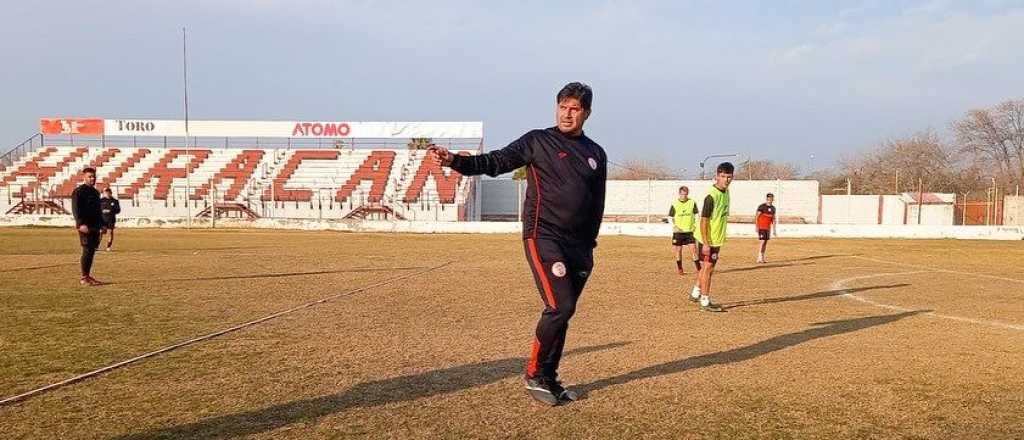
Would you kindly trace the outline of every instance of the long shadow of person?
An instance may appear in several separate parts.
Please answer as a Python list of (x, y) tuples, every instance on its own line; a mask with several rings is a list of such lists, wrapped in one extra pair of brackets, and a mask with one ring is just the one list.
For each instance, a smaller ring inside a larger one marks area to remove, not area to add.
[(361, 267), (341, 269), (273, 273), (209, 276), (154, 279), (128, 280), (116, 282), (104, 283), (105, 285), (126, 284), (143, 284), (152, 283), (185, 282), (213, 281), (224, 280), (241, 280), (252, 279), (296, 277), (318, 275), (348, 273), (407, 271), (423, 269), (427, 269), (427, 266), (404, 266), (400, 267), (382, 267), (378, 268), (370, 267)]
[(607, 387), (644, 379), (673, 374), (711, 366), (735, 363), (750, 360), (763, 355), (817, 339), (848, 333), (894, 322), (914, 315), (930, 312), (927, 310), (921, 310), (889, 315), (874, 316), (812, 324), (814, 327), (797, 332), (780, 335), (749, 345), (728, 350), (690, 357), (665, 363), (654, 365), (619, 375), (603, 379), (576, 387), (582, 396)]
[(898, 283), (897, 284), (870, 286), (854, 288), (847, 288), (823, 291), (799, 295), (759, 299), (722, 304), (722, 308), (726, 310), (737, 308), (762, 305), (824, 298), (854, 293), (872, 290), (890, 289), (911, 286), (907, 283)]
[(811, 265), (815, 264), (813, 262), (803, 263), (786, 263), (779, 262), (775, 263), (760, 264), (752, 266), (744, 266), (719, 270), (715, 270), (715, 275), (727, 273), (742, 272), (780, 268), (799, 266)]
[[(349, 389), (339, 393), (294, 401), (259, 409), (214, 417), (186, 424), (118, 437), (116, 439), (170, 439), (189, 438), (222, 439), (255, 434), (269, 431), (302, 421), (311, 420), (352, 408), (378, 406), (460, 391), (496, 382), (521, 374), (527, 359), (519, 357), (488, 361), (358, 384)], [(627, 345), (628, 341), (579, 348), (567, 351), (566, 355), (577, 355), (613, 349)]]

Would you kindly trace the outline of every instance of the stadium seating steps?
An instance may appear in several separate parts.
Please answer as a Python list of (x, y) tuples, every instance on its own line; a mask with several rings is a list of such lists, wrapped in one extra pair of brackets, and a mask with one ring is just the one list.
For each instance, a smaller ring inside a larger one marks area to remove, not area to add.
[(86, 167), (96, 168), (98, 188), (111, 187), (120, 198), (147, 201), (184, 198), (187, 174), (190, 200), (216, 200), (224, 202), (305, 202), (328, 200), (333, 203), (351, 202), (354, 198), (367, 207), (353, 216), (385, 212), (373, 207), (382, 204), (411, 204), (426, 202), (447, 204), (462, 203), (468, 196), (469, 180), (431, 160), (420, 150), (396, 149), (368, 150), (193, 148), (122, 147), (46, 146), (24, 155), (0, 174), (0, 192), (6, 187), (11, 197), (36, 200), (68, 198), (80, 181), (79, 172)]

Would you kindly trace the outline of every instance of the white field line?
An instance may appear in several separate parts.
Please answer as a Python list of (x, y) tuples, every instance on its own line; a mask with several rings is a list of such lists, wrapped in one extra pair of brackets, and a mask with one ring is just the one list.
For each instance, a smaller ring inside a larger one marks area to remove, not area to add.
[(442, 264), (419, 271), (391, 278), (362, 287), (353, 289), (299, 305), (267, 316), (184, 341), (122, 361), (106, 366), (54, 383), (37, 388), (20, 394), (0, 399), (0, 407), (27, 399), (31, 397), (94, 377), (145, 359), (153, 357), (190, 345), (240, 330), (286, 315), (340, 298), (363, 292), (399, 281), (419, 276), (452, 264), (452, 260)]
[[(979, 325), (989, 326), (1020, 331), (1024, 331), (1024, 325), (1012, 324), (999, 321), (984, 320), (952, 315), (943, 314), (932, 312), (927, 312), (922, 315)], [(900, 277), (909, 275), (935, 272), (931, 270), (889, 273), (880, 273), (850, 277), (838, 280), (833, 283), (830, 289), (837, 290), (849, 289), (846, 284), (858, 280), (881, 277)], [(850, 292), (841, 295), (844, 297), (877, 307), (889, 310), (903, 312), (914, 311), (914, 309), (883, 303), (862, 297)]]
[(854, 255), (850, 257), (869, 261), (919, 269), (925, 269), (929, 271), (934, 272), (954, 274), (984, 278), (1017, 283), (1024, 284), (1024, 279), (1011, 278), (981, 273), (950, 270), (931, 267), (929, 266), (906, 263), (896, 262), (868, 257)]

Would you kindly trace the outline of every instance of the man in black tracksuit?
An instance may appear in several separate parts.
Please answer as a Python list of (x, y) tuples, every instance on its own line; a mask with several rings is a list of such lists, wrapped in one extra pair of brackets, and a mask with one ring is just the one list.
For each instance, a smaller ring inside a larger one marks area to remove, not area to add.
[(104, 228), (104, 222), (102, 217), (100, 195), (94, 186), (96, 181), (96, 170), (92, 168), (83, 169), (84, 183), (76, 188), (71, 195), (72, 203), (72, 210), (82, 249), (82, 253), (80, 261), (81, 267), (81, 284), (93, 286), (103, 284), (91, 276), (91, 269), (95, 253), (100, 244), (101, 235)]
[(569, 319), (573, 316), (579, 298), (593, 267), (593, 252), (603, 216), (607, 168), (607, 158), (604, 149), (583, 134), (582, 127), (590, 113), (593, 93), (589, 87), (580, 83), (570, 83), (557, 94), (557, 127), (532, 130), (501, 150), (474, 156), (455, 155), (440, 147), (432, 148), (434, 155), (443, 164), (464, 175), (486, 174), (496, 176), (525, 166), (528, 184), (523, 209), (523, 236), (526, 256), (545, 307), (536, 329), (536, 335), (526, 370), (527, 389), (534, 398), (552, 406), (575, 400), (576, 395), (564, 389), (556, 376), (564, 346)]

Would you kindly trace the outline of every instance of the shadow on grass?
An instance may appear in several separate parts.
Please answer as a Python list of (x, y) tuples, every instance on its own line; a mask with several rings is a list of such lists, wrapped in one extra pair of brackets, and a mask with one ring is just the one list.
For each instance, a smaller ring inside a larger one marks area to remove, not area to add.
[(817, 339), (853, 332), (894, 322), (902, 319), (930, 311), (922, 310), (889, 315), (882, 315), (812, 324), (814, 327), (798, 332), (781, 335), (746, 346), (708, 354), (691, 357), (651, 366), (616, 376), (603, 379), (576, 387), (585, 396), (589, 393), (608, 387), (645, 379), (678, 373), (706, 367), (742, 362)]
[(829, 254), (825, 255), (817, 255), (804, 257), (800, 258), (795, 258), (775, 261), (781, 263), (786, 263), (804, 261), (812, 261), (816, 260), (833, 258), (850, 257), (854, 257), (859, 255), (857, 254)]
[(0, 273), (5, 273), (23, 271), (28, 271), (33, 270), (54, 268), (68, 266), (78, 266), (78, 263), (61, 263), (59, 264), (46, 265), (38, 266), (24, 267), (12, 268), (0, 269)]
[[(196, 248), (174, 248), (166, 249), (160, 248), (138, 249), (127, 249), (123, 250), (119, 248), (113, 251), (112, 256), (128, 254), (156, 254), (150, 256), (171, 256), (171, 254), (190, 254), (194, 255), (204, 251), (227, 251), (250, 250), (260, 250), (277, 249), (269, 246), (261, 246), (257, 247), (249, 246), (230, 246), (228, 247)], [(0, 257), (7, 256), (76, 256), (80, 255), (81, 251), (77, 249), (69, 252), (44, 252), (46, 251), (10, 253), (11, 254), (0, 252)], [(96, 250), (98, 255), (111, 255), (101, 249)], [(74, 240), (77, 246), (78, 239), (76, 237)]]
[(115, 282), (106, 282), (102, 285), (146, 284), (148, 283), (209, 281), (224, 280), (231, 280), (294, 277), (316, 275), (344, 273), (349, 273), (417, 270), (426, 269), (429, 267), (423, 267), (411, 266), (409, 267), (360, 268), (315, 271), (276, 273), (233, 275), (181, 278), (148, 279), (144, 280), (131, 280)]
[(793, 262), (787, 263), (777, 262), (773, 263), (760, 264), (753, 266), (748, 266), (726, 269), (720, 270), (716, 270), (714, 274), (719, 274), (750, 271), (767, 269), (789, 267), (811, 265), (815, 263), (799, 263)]
[(826, 255), (818, 255), (774, 261), (770, 263), (721, 270), (715, 271), (716, 274), (736, 272), (741, 272), (775, 268), (811, 265), (814, 261), (824, 259), (846, 257), (857, 256), (854, 254), (830, 254)]
[(790, 302), (824, 298), (842, 295), (849, 293), (854, 293), (873, 290), (887, 289), (905, 287), (911, 285), (908, 283), (900, 283), (894, 284), (838, 289), (818, 292), (800, 295), (770, 298), (722, 304), (722, 308), (726, 310), (736, 308), (760, 305)]
[[(220, 439), (251, 435), (273, 430), (298, 422), (312, 420), (352, 408), (378, 406), (460, 391), (496, 382), (522, 374), (527, 358), (506, 358), (403, 376), (358, 384), (347, 390), (339, 393), (285, 403), (260, 409), (209, 418), (196, 422), (119, 437), (117, 439), (167, 439), (190, 438)], [(567, 351), (566, 355), (576, 355), (618, 348), (629, 344), (627, 341), (580, 348)]]

